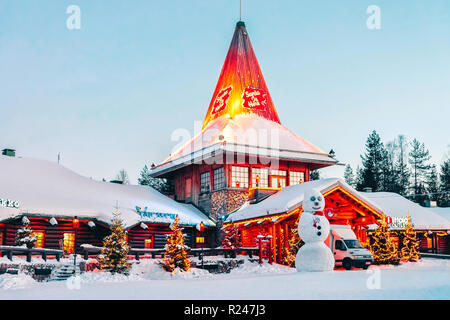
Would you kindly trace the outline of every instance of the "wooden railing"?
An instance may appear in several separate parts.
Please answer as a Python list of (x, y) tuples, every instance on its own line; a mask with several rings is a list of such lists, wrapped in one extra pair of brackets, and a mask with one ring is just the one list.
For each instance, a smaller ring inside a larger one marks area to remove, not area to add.
[[(188, 249), (190, 255), (196, 257), (201, 255), (205, 256), (222, 255), (225, 257), (236, 257), (237, 254), (246, 254), (251, 258), (258, 255), (260, 250), (258, 247), (245, 248), (231, 249), (225, 249), (220, 247), (218, 248), (194, 248)], [(139, 260), (141, 255), (151, 255), (152, 259), (158, 256), (163, 257), (165, 249), (152, 249), (130, 248), (129, 255), (134, 256), (136, 260)], [(97, 255), (101, 253), (102, 247), (98, 247), (89, 245), (82, 245), (83, 253), (85, 261), (89, 258), (89, 255)]]
[(5, 253), (8, 259), (12, 261), (12, 255), (26, 255), (26, 261), (31, 262), (32, 255), (40, 255), (45, 262), (48, 256), (55, 256), (58, 262), (60, 258), (65, 255), (63, 250), (52, 249), (48, 249), (42, 248), (43, 249), (35, 248), (29, 249), (25, 247), (11, 246), (0, 246), (0, 251), (2, 254)]

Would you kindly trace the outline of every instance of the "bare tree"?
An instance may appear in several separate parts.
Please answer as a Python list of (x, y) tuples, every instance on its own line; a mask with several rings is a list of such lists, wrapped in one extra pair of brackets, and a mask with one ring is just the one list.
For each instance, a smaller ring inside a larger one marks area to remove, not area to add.
[(129, 180), (127, 172), (125, 169), (121, 169), (117, 175), (116, 178), (118, 181), (122, 181), (122, 184), (129, 184)]

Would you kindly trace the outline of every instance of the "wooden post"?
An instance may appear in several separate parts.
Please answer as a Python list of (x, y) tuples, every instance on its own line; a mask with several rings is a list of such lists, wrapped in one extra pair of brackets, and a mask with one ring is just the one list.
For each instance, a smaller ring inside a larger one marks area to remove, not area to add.
[(31, 250), (28, 250), (27, 252), (27, 256), (26, 260), (27, 262), (31, 262)]
[(258, 238), (259, 250), (259, 264), (262, 264), (263, 263), (262, 258), (262, 239), (260, 238)]
[(12, 261), (12, 252), (13, 251), (9, 250), (8, 249), (7, 254), (8, 259)]
[(47, 261), (47, 253), (44, 251), (42, 254), (42, 259), (45, 261)]
[(283, 247), (282, 248), (281, 237), (281, 232), (282, 232), (280, 223), (276, 224), (276, 233), (275, 235), (276, 239), (277, 253), (277, 257), (276, 261), (277, 263), (281, 263)]

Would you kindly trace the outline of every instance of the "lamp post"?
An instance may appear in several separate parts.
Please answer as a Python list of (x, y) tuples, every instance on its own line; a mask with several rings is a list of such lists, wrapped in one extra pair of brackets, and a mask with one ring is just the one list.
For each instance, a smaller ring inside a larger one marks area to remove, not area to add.
[(79, 219), (75, 216), (73, 220), (73, 227), (75, 232), (74, 233), (74, 267), (76, 267), (76, 254), (77, 236), (77, 230), (79, 226)]
[(204, 237), (203, 233), (204, 229), (204, 224), (202, 220), (201, 223), (196, 226), (196, 229), (200, 232), (200, 236), (203, 238), (202, 241), (199, 241), (201, 246), (201, 251), (200, 256), (202, 267), (203, 270), (204, 268), (203, 250), (204, 242)]

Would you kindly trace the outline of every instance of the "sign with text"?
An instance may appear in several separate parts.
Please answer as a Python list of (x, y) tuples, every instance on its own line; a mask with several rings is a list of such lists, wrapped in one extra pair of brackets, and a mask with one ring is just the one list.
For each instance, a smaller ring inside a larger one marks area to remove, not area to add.
[(9, 199), (4, 199), (0, 198), (0, 206), (10, 208), (19, 208), (19, 203), (20, 202)]

